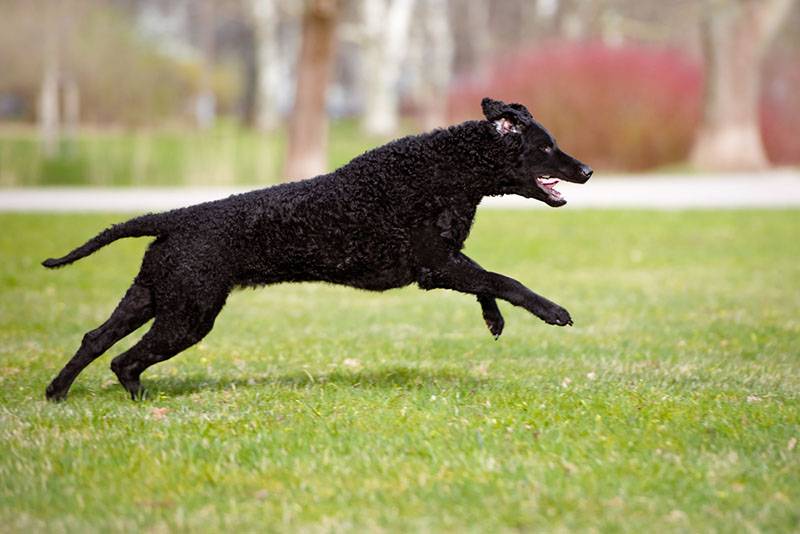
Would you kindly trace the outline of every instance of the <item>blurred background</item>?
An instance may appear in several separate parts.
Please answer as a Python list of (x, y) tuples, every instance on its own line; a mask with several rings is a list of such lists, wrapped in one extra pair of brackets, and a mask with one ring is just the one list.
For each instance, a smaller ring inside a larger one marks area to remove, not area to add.
[(304, 178), (337, 167), (370, 147), (397, 136), (480, 117), (480, 98), (487, 96), (524, 103), (569, 152), (601, 171), (629, 172), (753, 171), (800, 164), (800, 9), (796, 0), (699, 0), (666, 2), (651, 0), (59, 0), (0, 0), (0, 186), (52, 185), (256, 185)]

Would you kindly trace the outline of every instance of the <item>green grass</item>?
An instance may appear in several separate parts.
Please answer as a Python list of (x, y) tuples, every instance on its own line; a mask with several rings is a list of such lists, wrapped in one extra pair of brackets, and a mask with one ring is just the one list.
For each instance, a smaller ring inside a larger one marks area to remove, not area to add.
[[(574, 328), (549, 327), (518, 309), (502, 304), (507, 330), (496, 343), (484, 328), (475, 299), (442, 291), (426, 293), (410, 288), (377, 295), (310, 283), (236, 292), (204, 342), (143, 375), (150, 398), (133, 404), (114, 381), (105, 355), (79, 377), (66, 404), (45, 403), (43, 389), (77, 346), (83, 333), (105, 319), (135, 273), (145, 240), (121, 241), (67, 269), (49, 273), (37, 265), (42, 258), (65, 252), (120, 216), (0, 216), (0, 531), (169, 530), (223, 531), (384, 529), (414, 531), (580, 530), (621, 531), (798, 531), (800, 523), (800, 413), (800, 211), (673, 212), (567, 211), (481, 212), (467, 251), (486, 266), (513, 276), (569, 308), (576, 322)], [(110, 351), (115, 354), (132, 343), (126, 340)]]
[[(211, 130), (113, 131), (83, 131), (73, 141), (64, 141), (58, 156), (47, 158), (41, 151), (37, 131), (32, 128), (8, 128), (0, 130), (0, 186), (85, 185), (109, 186), (214, 185), (271, 184), (283, 181), (282, 170), (286, 140), (282, 130), (264, 134), (240, 128), (234, 124), (223, 122)], [(337, 168), (369, 148), (381, 144), (383, 140), (371, 138), (362, 133), (354, 121), (342, 120), (332, 123), (328, 153), (330, 169)]]

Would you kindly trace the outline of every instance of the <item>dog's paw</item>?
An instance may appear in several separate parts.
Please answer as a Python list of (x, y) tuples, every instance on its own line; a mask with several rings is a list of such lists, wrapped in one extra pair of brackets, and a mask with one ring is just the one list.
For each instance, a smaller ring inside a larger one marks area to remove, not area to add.
[(67, 395), (67, 391), (51, 391), (49, 387), (45, 392), (45, 396), (47, 401), (54, 403), (59, 403), (66, 400)]
[(67, 396), (68, 389), (61, 387), (54, 381), (47, 386), (45, 393), (46, 399), (51, 402), (57, 403), (65, 400)]
[(551, 304), (543, 309), (536, 315), (548, 324), (560, 326), (572, 325), (573, 322), (569, 313), (567, 310), (555, 304)]
[(491, 334), (496, 338), (497, 340), (502, 333), (504, 328), (504, 320), (502, 316), (499, 312), (495, 314), (484, 314), (484, 320)]
[(137, 386), (139, 387), (135, 387), (127, 390), (130, 396), (132, 401), (137, 402), (144, 402), (147, 398), (147, 390), (140, 385)]

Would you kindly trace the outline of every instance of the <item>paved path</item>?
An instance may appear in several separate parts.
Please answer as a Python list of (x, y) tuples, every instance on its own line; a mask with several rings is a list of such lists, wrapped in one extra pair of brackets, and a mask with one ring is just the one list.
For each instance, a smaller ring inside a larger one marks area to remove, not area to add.
[[(664, 209), (713, 208), (773, 208), (800, 207), (800, 172), (782, 171), (758, 174), (701, 175), (597, 176), (584, 185), (561, 183), (559, 189), (568, 201), (568, 208), (641, 208)], [(76, 187), (72, 188), (20, 188), (0, 189), (0, 211), (61, 212), (87, 212), (91, 211), (122, 212), (156, 211), (174, 208), (225, 197), (248, 188), (211, 188), (199, 187), (177, 188), (112, 188)], [(545, 207), (542, 203), (518, 197), (487, 198), (482, 205), (492, 208), (528, 209)]]

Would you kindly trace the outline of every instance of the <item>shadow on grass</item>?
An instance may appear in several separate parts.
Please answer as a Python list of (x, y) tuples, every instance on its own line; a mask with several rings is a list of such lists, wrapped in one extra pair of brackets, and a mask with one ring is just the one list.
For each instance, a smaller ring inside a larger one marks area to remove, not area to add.
[[(355, 371), (337, 370), (321, 374), (316, 374), (299, 371), (275, 375), (262, 373), (240, 376), (211, 376), (200, 374), (193, 374), (185, 376), (143, 378), (142, 383), (147, 392), (147, 398), (155, 398), (162, 394), (171, 397), (178, 397), (200, 392), (216, 392), (235, 389), (264, 388), (271, 390), (295, 390), (329, 386), (347, 388), (416, 390), (430, 388), (440, 389), (453, 387), (473, 389), (479, 389), (489, 383), (487, 379), (476, 377), (467, 370), (455, 368), (429, 369), (395, 366), (380, 369)], [(114, 397), (125, 394), (119, 384), (108, 384), (95, 393), (101, 396)], [(90, 395), (87, 389), (78, 385), (69, 392), (72, 398)]]

